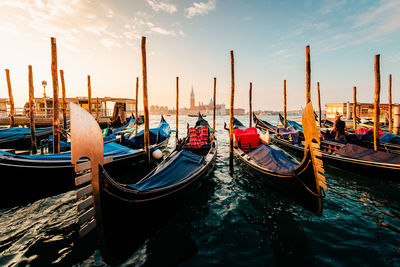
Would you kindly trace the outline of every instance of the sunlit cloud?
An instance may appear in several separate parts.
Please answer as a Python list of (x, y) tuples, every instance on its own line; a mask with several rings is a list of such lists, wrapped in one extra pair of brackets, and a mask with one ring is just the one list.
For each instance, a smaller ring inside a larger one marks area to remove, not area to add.
[(194, 5), (190, 7), (185, 9), (185, 17), (190, 19), (191, 18), (198, 15), (204, 15), (210, 13), (208, 12), (216, 9), (216, 0), (210, 0), (207, 2), (196, 2), (192, 4)]
[(120, 48), (121, 46), (121, 44), (117, 41), (113, 39), (102, 39), (101, 42), (104, 46), (108, 48), (112, 47), (116, 47)]
[(146, 0), (146, 2), (150, 5), (153, 10), (157, 12), (159, 11), (163, 11), (168, 13), (171, 14), (175, 13), (177, 11), (177, 7), (174, 5), (164, 1), (156, 0)]
[(153, 27), (150, 29), (153, 33), (154, 32), (164, 35), (169, 35), (176, 36), (176, 32), (171, 30), (167, 30), (160, 27)]

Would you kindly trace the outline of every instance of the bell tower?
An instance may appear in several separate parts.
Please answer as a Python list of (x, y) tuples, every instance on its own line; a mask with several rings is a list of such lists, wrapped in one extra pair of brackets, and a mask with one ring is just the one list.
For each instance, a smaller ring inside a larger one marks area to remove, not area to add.
[(195, 107), (195, 98), (194, 94), (193, 85), (192, 88), (190, 98), (190, 109), (194, 109)]

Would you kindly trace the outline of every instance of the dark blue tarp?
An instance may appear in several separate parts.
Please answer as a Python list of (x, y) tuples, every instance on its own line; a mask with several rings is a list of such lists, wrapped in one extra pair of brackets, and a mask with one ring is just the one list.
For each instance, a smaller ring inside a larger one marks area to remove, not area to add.
[[(150, 134), (150, 144), (155, 144), (157, 140), (157, 136), (159, 132), (159, 139), (158, 141), (159, 143), (165, 140), (170, 136), (170, 131), (171, 133), (170, 127), (168, 123), (162, 120), (157, 128), (153, 128), (149, 130)], [(144, 130), (141, 130), (138, 134), (128, 139), (123, 135), (122, 136), (121, 144), (134, 148), (143, 148), (144, 144)]]
[[(31, 131), (30, 132), (30, 128), (16, 127), (12, 128), (0, 129), (0, 139), (7, 140), (25, 139), (25, 135), (30, 135)], [(38, 134), (42, 132), (48, 131), (52, 130), (52, 127), (47, 127), (43, 128), (37, 128), (35, 132)]]
[(204, 157), (197, 155), (186, 150), (182, 150), (167, 161), (164, 166), (159, 169), (152, 175), (146, 179), (136, 184), (128, 185), (136, 190), (145, 191), (150, 191), (156, 189), (170, 186), (176, 184), (189, 178), (201, 169), (205, 164)]
[(355, 145), (356, 144), (347, 144), (342, 147), (342, 148), (339, 149), (334, 153), (352, 158), (363, 160), (377, 162), (381, 163), (400, 164), (400, 155), (398, 155), (386, 152), (380, 151), (376, 151), (372, 149), (367, 148)]
[(261, 145), (256, 149), (248, 153), (248, 154), (252, 159), (260, 165), (265, 167), (270, 171), (284, 175), (293, 175), (294, 171), (298, 164), (294, 162), (289, 158), (285, 154), (282, 150), (277, 150), (265, 145)]
[[(20, 158), (28, 159), (41, 160), (57, 160), (70, 161), (71, 159), (71, 153), (67, 152), (56, 154), (33, 155), (16, 155), (0, 150), (0, 155), (15, 156), (13, 157)], [(132, 154), (138, 151), (139, 150), (132, 149), (116, 143), (109, 143), (104, 145), (104, 157), (115, 156), (119, 156), (123, 155)]]
[(135, 120), (133, 117), (127, 124), (120, 127), (112, 131), (112, 134), (115, 134), (128, 127), (134, 127), (135, 125)]
[[(303, 131), (302, 125), (294, 121), (288, 120), (287, 121), (287, 126), (293, 126), (295, 129), (299, 131)], [(280, 113), (279, 115), (279, 119), (282, 125), (284, 125), (284, 118)]]
[(381, 138), (380, 136), (380, 142), (387, 143), (400, 144), (400, 136), (398, 135), (390, 134), (386, 133), (388, 134), (384, 134)]
[(279, 127), (278, 132), (284, 139), (291, 140), (294, 144), (298, 143), (299, 135), (299, 131), (298, 131), (292, 126), (287, 127), (289, 128), (280, 128)]

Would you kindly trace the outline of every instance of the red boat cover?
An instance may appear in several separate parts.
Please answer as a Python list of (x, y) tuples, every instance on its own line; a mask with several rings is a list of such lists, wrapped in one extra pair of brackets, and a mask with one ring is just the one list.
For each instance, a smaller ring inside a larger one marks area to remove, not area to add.
[(395, 154), (390, 153), (381, 151), (375, 151), (371, 149), (355, 145), (356, 144), (346, 144), (346, 145), (336, 151), (335, 153), (352, 158), (369, 161), (372, 161), (382, 163), (396, 164), (400, 164), (400, 156)]
[[(367, 129), (365, 128), (358, 128), (357, 130), (356, 128), (355, 134), (360, 134), (364, 135), (368, 133), (369, 132), (374, 130), (374, 128)], [(384, 135), (385, 133), (381, 131), (379, 131), (380, 137)]]
[(259, 136), (255, 127), (250, 127), (243, 131), (244, 130), (238, 129), (234, 129), (234, 133), (236, 142), (240, 147), (243, 151), (249, 151), (250, 149), (257, 148), (260, 144)]

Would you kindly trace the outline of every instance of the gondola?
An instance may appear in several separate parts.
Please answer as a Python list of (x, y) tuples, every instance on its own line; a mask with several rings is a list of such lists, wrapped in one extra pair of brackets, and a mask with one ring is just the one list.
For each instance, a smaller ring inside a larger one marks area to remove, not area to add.
[[(303, 131), (303, 129), (302, 125), (296, 122), (291, 120), (287, 120), (287, 126), (293, 126), (296, 130), (301, 131)], [(284, 126), (284, 118), (279, 112), (278, 116), (279, 114), (279, 120), (282, 126), (283, 124)]]
[(322, 161), (315, 157), (320, 155), (319, 148), (319, 140), (318, 131), (314, 121), (312, 104), (308, 103), (303, 114), (303, 125), (308, 125), (305, 127), (306, 145), (307, 148), (302, 161), (298, 162), (276, 146), (266, 144), (260, 137), (255, 127), (246, 128), (237, 120), (234, 121), (235, 131), (234, 129), (235, 144), (233, 149), (236, 160), (247, 170), (251, 171), (257, 177), (262, 177), (265, 182), (277, 188), (282, 192), (286, 194), (298, 203), (315, 214), (320, 215), (322, 212), (322, 187), (326, 189), (325, 180), (323, 173)]
[[(54, 154), (22, 155), (17, 155), (4, 151), (0, 150), (0, 172), (2, 175), (0, 191), (0, 208), (4, 208), (26, 203), (42, 198), (69, 191), (75, 188), (74, 178), (75, 176), (74, 166), (71, 162), (71, 151)], [(113, 159), (107, 166), (107, 169), (112, 170), (120, 169), (134, 165), (138, 165), (143, 164), (145, 157), (145, 152), (143, 148), (133, 149), (117, 143), (108, 143), (104, 145), (104, 155), (108, 160)], [(163, 150), (167, 147), (171, 131), (167, 131), (165, 138), (154, 139), (152, 143), (151, 150)], [(166, 124), (164, 118), (161, 118), (161, 126)], [(81, 162), (87, 161), (82, 158)], [(165, 126), (169, 128), (169, 124)]]
[[(82, 189), (76, 193), (79, 200), (78, 207), (82, 212), (79, 221), (81, 225), (80, 232), (82, 237), (96, 227), (100, 245), (100, 249), (103, 259), (109, 264), (120, 264), (128, 257), (175, 211), (178, 206), (183, 204), (185, 198), (194, 195), (194, 190), (199, 187), (203, 178), (213, 171), (217, 153), (217, 142), (207, 122), (200, 115), (194, 128), (188, 128), (188, 136), (180, 141), (176, 149), (160, 164), (136, 183), (122, 184), (112, 177), (102, 165), (101, 151), (91, 151), (90, 147), (101, 147), (102, 140), (100, 136), (89, 140), (83, 140), (84, 129), (75, 118), (82, 117), (87, 122), (90, 118), (86, 111), (77, 106), (71, 108), (72, 132), (72, 143), (73, 163), (82, 157), (89, 157), (91, 164), (92, 178), (91, 182), (87, 187), (92, 190), (86, 191)], [(97, 125), (93, 123), (87, 123), (94, 138), (99, 130)], [(132, 176), (140, 170), (132, 169)], [(94, 203), (94, 209), (91, 204), (85, 203)], [(80, 170), (79, 163), (76, 168)]]
[[(387, 179), (399, 181), (400, 173), (400, 156), (396, 154), (382, 151), (375, 151), (372, 149), (356, 145), (357, 144), (345, 144), (333, 141), (321, 140), (321, 148), (322, 158), (325, 163), (331, 166), (345, 170), (363, 174), (381, 179)], [(272, 134), (271, 141), (276, 145), (282, 148), (287, 149), (299, 155), (304, 154), (304, 146), (301, 142), (294, 143), (277, 134)], [(268, 130), (264, 125), (263, 121), (256, 116), (253, 117), (256, 122), (256, 127), (264, 131)]]
[[(30, 128), (18, 127), (14, 127), (12, 128), (8, 128), (0, 129), (0, 149), (25, 149), (31, 147), (31, 132)], [(50, 127), (43, 128), (36, 128), (36, 139), (39, 144), (41, 140), (48, 138), (48, 136), (52, 134), (54, 128)]]

